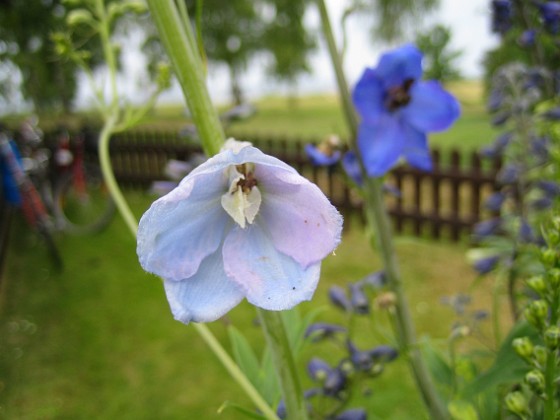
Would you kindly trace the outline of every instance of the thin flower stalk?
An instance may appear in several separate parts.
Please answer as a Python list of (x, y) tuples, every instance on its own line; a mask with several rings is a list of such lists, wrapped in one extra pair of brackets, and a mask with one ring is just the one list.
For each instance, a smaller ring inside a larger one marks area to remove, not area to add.
[[(425, 404), (433, 419), (444, 419), (448, 417), (447, 411), (438, 394), (435, 385), (419, 349), (412, 319), (397, 264), (389, 218), (384, 203), (382, 184), (382, 177), (367, 177), (365, 170), (362, 165), (362, 173), (366, 181), (364, 185), (366, 218), (377, 234), (377, 245), (380, 251), (388, 283), (396, 297), (396, 333), (401, 353), (407, 355), (414, 378), (423, 398)], [(334, 39), (326, 5), (324, 0), (317, 0), (322, 23), (322, 29), (328, 46), (332, 64), (335, 71), (339, 92), (344, 108), (346, 121), (351, 134), (352, 142), (356, 141), (358, 129), (358, 120), (353, 107), (349, 90), (340, 57)], [(356, 144), (352, 144), (359, 155), (359, 149)]]

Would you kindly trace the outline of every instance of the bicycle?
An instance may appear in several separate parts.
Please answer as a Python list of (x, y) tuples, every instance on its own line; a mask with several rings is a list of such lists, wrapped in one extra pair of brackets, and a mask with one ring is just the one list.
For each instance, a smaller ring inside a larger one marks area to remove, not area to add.
[(60, 270), (63, 268), (63, 261), (51, 233), (52, 228), (46, 208), (35, 186), (25, 171), (22, 162), (21, 156), (15, 142), (9, 139), (5, 133), (0, 132), (0, 155), (2, 159), (4, 197), (9, 204), (21, 207), (24, 216), (28, 223), (34, 228), (45, 243), (46, 247), (55, 267)]
[[(54, 262), (58, 265), (55, 251), (51, 249), (53, 231), (59, 231), (72, 234), (88, 234), (98, 232), (105, 228), (113, 218), (116, 208), (104, 184), (102, 175), (98, 165), (86, 159), (86, 143), (84, 135), (70, 136), (66, 130), (61, 130), (50, 149), (43, 146), (42, 133), (28, 124), (22, 127), (20, 143), (25, 155), (18, 159), (18, 147), (16, 142), (9, 140), (5, 134), (2, 143), (2, 155), (15, 179), (20, 179), (16, 183), (20, 189), (24, 188), (22, 195), (22, 208), (25, 214), (29, 214), (29, 207), (37, 217), (25, 217), (32, 226), (37, 226), (40, 234), (44, 237)], [(27, 197), (30, 190), (35, 190), (32, 199)], [(18, 171), (15, 162), (20, 167)], [(12, 151), (8, 150), (7, 143)]]

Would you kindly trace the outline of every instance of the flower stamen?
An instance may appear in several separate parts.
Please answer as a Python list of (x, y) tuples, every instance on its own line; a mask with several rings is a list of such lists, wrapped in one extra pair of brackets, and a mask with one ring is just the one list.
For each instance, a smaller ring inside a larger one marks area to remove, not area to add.
[(387, 92), (387, 96), (385, 100), (385, 105), (388, 110), (392, 112), (399, 108), (407, 105), (411, 101), (411, 97), (409, 92), (411, 87), (415, 80), (410, 78), (404, 81), (402, 85), (398, 86), (391, 87)]

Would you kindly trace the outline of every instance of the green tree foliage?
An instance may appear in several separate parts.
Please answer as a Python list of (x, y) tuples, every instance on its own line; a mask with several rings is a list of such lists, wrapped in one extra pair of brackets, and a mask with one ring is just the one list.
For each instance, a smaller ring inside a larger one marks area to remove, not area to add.
[(385, 41), (393, 42), (396, 41), (401, 41), (408, 36), (412, 35), (411, 30), (420, 22), (422, 17), (427, 13), (434, 10), (439, 4), (440, 0), (353, 0), (348, 8), (353, 13), (357, 12), (368, 16), (372, 23), (371, 27), (373, 39), (378, 42)]
[(451, 28), (438, 24), (427, 31), (417, 35), (416, 40), (416, 45), (424, 54), (424, 77), (427, 79), (435, 79), (444, 82), (460, 79), (461, 75), (459, 70), (456, 66), (455, 62), (461, 54), (461, 51), (449, 51), (449, 43), (451, 39)]
[(193, 0), (186, 0), (190, 16), (194, 17), (197, 13), (196, 7), (198, 3), (203, 5), (200, 15), (200, 21), (203, 44), (209, 62), (227, 64), (230, 74), (232, 96), (237, 105), (244, 100), (239, 80), (240, 76), (252, 58), (262, 53), (271, 55), (270, 74), (279, 79), (293, 82), (299, 73), (309, 71), (308, 54), (315, 46), (315, 42), (304, 26), (302, 21), (307, 2), (303, 0), (224, 0), (206, 0), (200, 3)]
[[(65, 9), (60, 0), (5, 0), (0, 3), (0, 60), (12, 63), (20, 72), (22, 76), (22, 96), (33, 103), (36, 110), (43, 110), (51, 108), (62, 108), (68, 110), (76, 89), (76, 67), (71, 63), (58, 60), (49, 41), (49, 35), (52, 31), (64, 27)], [(3, 83), (14, 83), (12, 78), (3, 79)], [(0, 90), (9, 91), (8, 87)]]

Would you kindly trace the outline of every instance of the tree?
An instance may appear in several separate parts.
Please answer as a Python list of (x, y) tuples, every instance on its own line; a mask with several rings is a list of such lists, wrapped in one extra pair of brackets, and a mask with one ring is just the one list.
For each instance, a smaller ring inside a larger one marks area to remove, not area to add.
[(459, 58), (462, 53), (461, 51), (449, 51), (449, 43), (451, 39), (451, 29), (439, 24), (424, 32), (418, 34), (416, 38), (416, 45), (424, 54), (424, 75), (426, 79), (435, 79), (444, 82), (460, 79), (461, 75), (454, 62)]
[[(23, 97), (31, 101), (36, 110), (42, 110), (59, 107), (68, 110), (76, 89), (76, 67), (71, 63), (58, 60), (49, 41), (49, 33), (64, 26), (65, 9), (60, 0), (5, 0), (0, 3), (0, 59), (5, 62), (11, 62), (20, 72), (22, 76), (21, 88)], [(6, 83), (14, 82), (8, 79)]]

